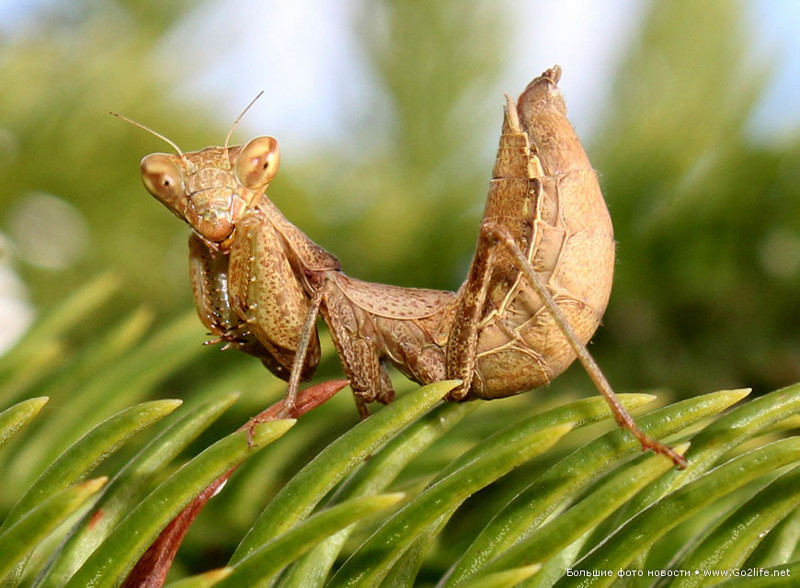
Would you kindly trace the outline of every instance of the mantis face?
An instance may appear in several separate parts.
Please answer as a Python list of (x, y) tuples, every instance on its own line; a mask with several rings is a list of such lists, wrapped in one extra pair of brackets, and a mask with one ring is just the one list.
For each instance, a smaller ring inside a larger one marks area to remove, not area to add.
[(251, 204), (261, 196), (278, 171), (280, 160), (280, 155), (277, 141), (271, 137), (257, 137), (243, 146), (221, 147), (211, 147), (195, 152), (182, 153), (178, 155), (159, 153), (148, 155), (141, 162), (142, 180), (148, 192), (160, 201), (177, 216), (185, 220), (208, 245), (217, 249), (224, 248), (239, 220)]

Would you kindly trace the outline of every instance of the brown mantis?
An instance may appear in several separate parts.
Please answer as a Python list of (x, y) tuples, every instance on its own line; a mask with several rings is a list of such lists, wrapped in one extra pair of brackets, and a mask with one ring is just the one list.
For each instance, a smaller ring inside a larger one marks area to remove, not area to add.
[(283, 216), (264, 192), (278, 170), (280, 156), (276, 139), (261, 136), (242, 146), (228, 146), (233, 127), (224, 145), (185, 153), (163, 136), (178, 154), (150, 154), (141, 161), (141, 172), (146, 189), (194, 230), (190, 238), (190, 271), (194, 300), (202, 322), (219, 341), (259, 358), (272, 373), (289, 382), (284, 406), (290, 414), (301, 380), (310, 378), (319, 362), (320, 348), (316, 325), (319, 313), (327, 324), (362, 417), (370, 401), (391, 402), (394, 392), (384, 364), (391, 364), (420, 384), (450, 379), (462, 380), (447, 396), (452, 401), (510, 396), (549, 383), (578, 357), (610, 406), (618, 423), (648, 448), (669, 456), (678, 466), (686, 463), (682, 456), (642, 432), (618, 400), (585, 346), (599, 325), (610, 295), (615, 252), (611, 221), (594, 171), (566, 115), (566, 107), (557, 86), (561, 70), (556, 65), (531, 82), (515, 105), (508, 96), (499, 147), (476, 251), (466, 280), (457, 292), (406, 288), (366, 282), (345, 276), (337, 258), (317, 245)]

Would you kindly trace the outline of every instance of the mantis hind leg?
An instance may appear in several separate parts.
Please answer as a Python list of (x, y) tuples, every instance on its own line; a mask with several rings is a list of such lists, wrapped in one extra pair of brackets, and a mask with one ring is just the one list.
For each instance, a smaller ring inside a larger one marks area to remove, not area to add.
[(677, 465), (683, 468), (687, 465), (686, 459), (668, 446), (661, 443), (644, 433), (636, 424), (632, 416), (619, 401), (611, 386), (599, 366), (589, 352), (586, 346), (578, 337), (566, 319), (547, 288), (539, 278), (509, 231), (504, 227), (491, 221), (483, 222), (481, 232), (494, 241), (494, 247), (501, 246), (505, 248), (515, 261), (516, 265), (544, 303), (547, 309), (555, 319), (556, 323), (597, 389), (606, 400), (619, 426), (628, 431), (638, 440), (644, 450), (651, 449), (655, 452), (668, 456)]
[(470, 268), (470, 272), (464, 285), (459, 292), (460, 300), (453, 325), (448, 337), (446, 353), (446, 361), (447, 379), (461, 379), (462, 384), (450, 392), (447, 398), (454, 401), (460, 401), (466, 399), (470, 391), (475, 376), (477, 348), (481, 317), (487, 298), (493, 268), (494, 246), (485, 242), (489, 237), (482, 226), (475, 258)]

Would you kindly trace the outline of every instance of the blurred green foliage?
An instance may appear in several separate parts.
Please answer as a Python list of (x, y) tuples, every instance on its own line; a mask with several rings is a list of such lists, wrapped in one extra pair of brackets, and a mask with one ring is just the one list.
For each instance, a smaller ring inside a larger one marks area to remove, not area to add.
[(593, 163), (601, 172), (619, 243), (615, 287), (603, 337), (614, 356), (609, 369), (621, 371), (616, 380), (647, 386), (671, 379), (685, 395), (705, 386), (751, 385), (759, 389), (796, 380), (800, 375), (800, 306), (796, 305), (800, 284), (800, 146), (797, 133), (779, 146), (760, 145), (747, 133), (747, 123), (767, 79), (771, 64), (753, 61), (744, 13), (734, 3), (721, 1), (692, 5), (681, 2), (654, 2), (639, 39), (618, 74), (614, 102), (592, 151)]
[[(700, 4), (678, 1), (652, 3), (621, 67), (600, 130), (586, 147), (600, 175), (619, 241), (617, 274), (609, 312), (592, 348), (614, 384), (625, 390), (671, 385), (679, 397), (719, 387), (752, 386), (762, 392), (800, 379), (800, 183), (800, 142), (795, 134), (778, 145), (757, 143), (745, 127), (770, 73), (770, 63), (754, 62), (743, 5), (719, 0)], [(159, 48), (192, 2), (48, 2), (25, 34), (0, 37), (0, 85), (9, 91), (0, 92), (0, 230), (10, 236), (13, 260), (38, 307), (47, 307), (100, 271), (112, 270), (125, 284), (114, 305), (120, 311), (144, 304), (163, 322), (190, 306), (186, 264), (186, 230), (141, 188), (136, 165), (142, 154), (167, 149), (159, 140), (106, 115), (110, 109), (130, 115), (191, 148), (220, 142), (227, 125), (213, 116), (214, 104), (181, 103), (173, 93), (176, 71), (190, 79), (193, 64), (176, 67)], [(373, 77), (384, 93), (359, 109), (365, 114), (339, 146), (316, 150), (301, 161), (287, 161), (269, 193), (289, 219), (342, 258), (346, 270), (359, 277), (396, 284), (457, 289), (471, 257), (500, 120), (495, 84), (510, 51), (504, 31), (515, 15), (489, 2), (470, 3), (415, 1), (359, 3), (352, 24)], [(79, 257), (61, 269), (45, 269), (25, 262), (29, 235), (51, 235), (55, 243), (73, 229), (43, 214), (38, 232), (20, 231), (20, 211), (35, 193), (51, 194), (74, 206), (85, 221), (88, 245)], [(584, 376), (575, 368), (553, 385), (566, 387)], [(239, 361), (207, 352), (202, 363)], [(87, 336), (98, 326), (86, 321)]]
[[(0, 461), (8, 480), (0, 494), (0, 507), (5, 513), (48, 463), (92, 426), (125, 407), (152, 397), (180, 396), (193, 405), (241, 390), (242, 397), (207, 437), (220, 438), (283, 393), (284, 387), (249, 357), (202, 348), (203, 329), (190, 307), (185, 228), (143, 191), (136, 166), (143, 154), (167, 149), (162, 142), (105, 114), (112, 109), (144, 122), (189, 149), (221, 142), (229, 123), (214, 116), (215, 106), (177, 100), (173, 88), (196, 73), (193, 63), (176, 64), (163, 45), (193, 2), (45, 2), (25, 33), (0, 36), (0, 229), (5, 235), (6, 255), (24, 280), (44, 318), (0, 364), (2, 409), (27, 396), (50, 396), (41, 418), (17, 435)], [(769, 77), (771, 63), (755, 62), (742, 4), (714, 0), (653, 2), (620, 69), (599, 130), (586, 146), (601, 178), (619, 241), (616, 282), (605, 324), (592, 347), (613, 383), (626, 390), (670, 386), (679, 397), (727, 387), (752, 386), (759, 392), (800, 380), (800, 310), (800, 139), (796, 133), (775, 144), (759, 143), (749, 132), (750, 117)], [(431, 0), (363, 2), (354, 11), (353, 27), (374, 80), (382, 91), (358, 107), (363, 116), (337, 146), (322, 145), (301, 160), (287, 161), (269, 193), (289, 219), (342, 258), (345, 268), (358, 277), (397, 284), (456, 289), (472, 254), (500, 122), (498, 76), (510, 56), (505, 31), (514, 17), (511, 4)], [(187, 538), (175, 573), (223, 565), (262, 508), (314, 456), (357, 422), (351, 399), (342, 394), (306, 416), (280, 443), (247, 462), (219, 501), (212, 501)], [(466, 419), (448, 438), (405, 468), (395, 487), (414, 494), (466, 452), (486, 451), (489, 437), (508, 424), (590, 391), (585, 375), (575, 367), (545, 390), (500, 402), (441, 406), (416, 426), (442, 427), (444, 413)], [(403, 564), (421, 567), (419, 578), (437, 578), (461, 555), (492, 514), (539, 476), (572, 485), (577, 478), (569, 459), (551, 471), (548, 467), (597, 435), (591, 431), (474, 495), (439, 534), (431, 532), (431, 558)], [(728, 451), (759, 434), (759, 444), (796, 427), (796, 421), (774, 425), (796, 411), (796, 386), (735, 410), (693, 439), (694, 468), (709, 469)], [(701, 522), (690, 521), (666, 535), (655, 555), (667, 560), (700, 535), (712, 548), (723, 532), (705, 535), (707, 526), (762, 488), (747, 486), (734, 502), (702, 510)], [(779, 527), (787, 553), (779, 560), (763, 545), (753, 565), (789, 561), (798, 537), (797, 515)], [(671, 405), (642, 420), (661, 436), (682, 429)], [(600, 452), (584, 462), (584, 484), (591, 484), (612, 462)], [(707, 483), (722, 495), (744, 481), (738, 469)], [(63, 265), (47, 268), (33, 263), (38, 245), (62, 254)], [(329, 339), (324, 338), (326, 361), (321, 378), (340, 373)], [(580, 540), (601, 543), (618, 524), (605, 523)], [(377, 453), (367, 473), (388, 475)], [(585, 516), (578, 512), (571, 530), (580, 536)], [(679, 522), (667, 511), (663, 530)], [(796, 472), (776, 493), (796, 485)], [(544, 503), (540, 486), (527, 493)], [(636, 504), (655, 500), (653, 490)], [(633, 536), (619, 533), (617, 546)]]

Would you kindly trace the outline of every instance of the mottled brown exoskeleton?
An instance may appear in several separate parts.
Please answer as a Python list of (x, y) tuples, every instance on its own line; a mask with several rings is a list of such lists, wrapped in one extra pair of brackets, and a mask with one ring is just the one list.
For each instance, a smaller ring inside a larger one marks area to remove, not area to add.
[(507, 97), (501, 138), (475, 255), (465, 282), (457, 292), (405, 288), (361, 281), (343, 274), (338, 258), (321, 248), (287, 220), (264, 193), (279, 166), (278, 144), (272, 137), (259, 137), (242, 146), (212, 147), (195, 152), (171, 154), (153, 154), (142, 159), (141, 172), (147, 190), (191, 226), (190, 269), (194, 298), (201, 320), (218, 340), (259, 358), (274, 375), (289, 381), (286, 405), (291, 408), (300, 380), (310, 378), (319, 362), (318, 312), (327, 324), (362, 415), (371, 401), (390, 402), (394, 392), (384, 364), (389, 363), (421, 385), (450, 378), (463, 381), (447, 397), (453, 401), (507, 397), (547, 384), (567, 368), (577, 356), (611, 406), (620, 425), (634, 433), (643, 446), (668, 455), (678, 464), (686, 463), (679, 454), (643, 434), (619, 402), (585, 346), (600, 324), (611, 292), (615, 247), (612, 226), (596, 175), (566, 115), (566, 107), (557, 85), (561, 71), (556, 65), (531, 82), (515, 104)]

